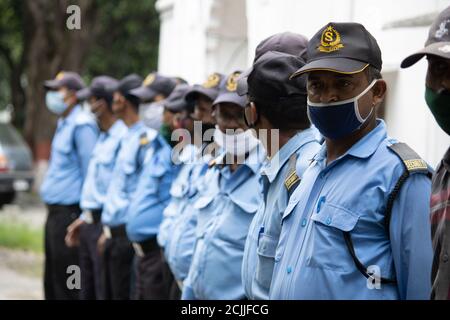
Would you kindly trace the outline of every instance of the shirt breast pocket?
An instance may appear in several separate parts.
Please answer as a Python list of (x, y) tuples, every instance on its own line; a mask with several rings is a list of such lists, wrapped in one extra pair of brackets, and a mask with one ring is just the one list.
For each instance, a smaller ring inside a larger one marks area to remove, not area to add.
[(128, 161), (130, 162), (125, 162), (123, 166), (123, 171), (125, 176), (124, 187), (124, 191), (129, 194), (133, 192), (136, 188), (137, 180), (138, 177), (137, 172), (137, 163), (134, 161)]
[(343, 272), (348, 272), (355, 269), (354, 263), (349, 252), (344, 239), (344, 232), (353, 232), (358, 222), (360, 215), (340, 206), (329, 203), (324, 203), (321, 207), (320, 211), (313, 214), (311, 218), (313, 224), (307, 248), (307, 265), (309, 266)]
[(258, 261), (255, 276), (255, 280), (263, 287), (268, 289), (270, 286), (273, 271), (275, 255), (278, 242), (276, 238), (274, 238), (267, 234), (261, 234), (259, 240), (259, 244), (257, 250)]
[(214, 198), (213, 196), (200, 196), (195, 202), (193, 206), (197, 211), (197, 216), (196, 237), (198, 238), (202, 237), (205, 231), (209, 221), (213, 218), (213, 205), (212, 205)]
[(245, 244), (250, 224), (259, 205), (250, 201), (238, 201), (228, 198), (222, 214), (219, 218), (220, 224), (217, 232), (219, 238), (238, 247), (243, 249)]
[(96, 179), (99, 184), (101, 190), (106, 191), (110, 182), (116, 158), (116, 149), (103, 149), (101, 150), (95, 150), (94, 156), (97, 160), (96, 161), (96, 174), (98, 178)]

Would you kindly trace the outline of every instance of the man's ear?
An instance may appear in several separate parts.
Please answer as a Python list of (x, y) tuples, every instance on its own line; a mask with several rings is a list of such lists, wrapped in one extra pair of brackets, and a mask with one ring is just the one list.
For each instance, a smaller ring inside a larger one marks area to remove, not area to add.
[(256, 106), (254, 102), (250, 102), (250, 105), (249, 110), (247, 114), (248, 120), (249, 125), (253, 126), (256, 125), (256, 124), (258, 120), (258, 114)]
[(66, 95), (67, 97), (67, 103), (70, 105), (74, 105), (78, 103), (79, 102), (76, 96), (76, 91), (72, 90), (68, 90)]
[(383, 79), (379, 79), (374, 86), (372, 90), (373, 94), (373, 105), (378, 105), (383, 102), (384, 99), (386, 94), (387, 87), (386, 83)]

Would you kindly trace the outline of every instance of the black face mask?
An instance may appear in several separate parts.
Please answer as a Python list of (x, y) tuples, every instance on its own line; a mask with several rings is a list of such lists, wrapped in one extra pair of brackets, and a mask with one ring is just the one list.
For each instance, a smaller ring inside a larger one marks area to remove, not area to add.
[(426, 87), (425, 95), (425, 99), (428, 106), (439, 126), (450, 136), (450, 90), (441, 90), (440, 92), (436, 92), (430, 88)]

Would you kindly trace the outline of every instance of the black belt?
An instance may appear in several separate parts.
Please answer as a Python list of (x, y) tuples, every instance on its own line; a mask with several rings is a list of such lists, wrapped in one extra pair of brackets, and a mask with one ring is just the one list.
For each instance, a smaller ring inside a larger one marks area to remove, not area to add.
[(159, 253), (160, 248), (157, 242), (156, 236), (147, 240), (140, 242), (133, 242), (133, 247), (135, 251), (136, 255), (142, 257), (146, 255), (151, 252), (154, 252), (156, 249)]
[(126, 225), (124, 224), (121, 225), (113, 227), (105, 226), (103, 227), (106, 237), (109, 238), (127, 237), (126, 230)]
[(79, 204), (61, 205), (59, 204), (47, 204), (48, 210), (49, 208), (50, 213), (56, 211), (63, 209), (63, 210), (70, 209), (71, 211), (75, 211), (80, 212), (81, 210), (79, 206)]

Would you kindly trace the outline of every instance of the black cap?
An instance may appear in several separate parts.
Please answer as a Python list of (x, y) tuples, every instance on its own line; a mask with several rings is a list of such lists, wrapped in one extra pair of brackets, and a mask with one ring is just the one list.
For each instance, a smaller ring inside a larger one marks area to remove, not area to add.
[(225, 82), (226, 77), (220, 73), (215, 72), (210, 74), (207, 79), (204, 83), (200, 85), (198, 84), (194, 85), (191, 89), (186, 95), (185, 99), (189, 101), (194, 101), (198, 96), (199, 93), (207, 97), (213, 102), (218, 96), (221, 84)]
[(220, 103), (233, 103), (238, 105), (244, 108), (247, 100), (245, 96), (239, 96), (237, 93), (237, 82), (238, 78), (242, 72), (240, 71), (235, 71), (225, 78), (227, 79), (222, 82), (220, 87), (219, 94), (213, 102), (213, 106)]
[(130, 91), (140, 86), (142, 82), (142, 77), (136, 74), (130, 74), (120, 80), (117, 84), (117, 85), (111, 87), (110, 90), (119, 92), (123, 95), (129, 95)]
[(300, 34), (289, 32), (284, 32), (275, 34), (267, 38), (260, 42), (256, 48), (254, 62), (256, 62), (261, 56), (267, 52), (272, 51), (283, 52), (288, 54), (301, 56), (306, 53), (308, 41), (306, 37)]
[[(308, 39), (304, 36), (300, 34), (289, 32), (284, 32), (275, 34), (267, 38), (260, 42), (256, 48), (255, 53), (253, 64), (263, 55), (268, 52), (271, 51), (281, 52), (297, 56), (300, 56), (304, 59), (306, 59), (306, 54), (308, 42)], [(243, 72), (238, 80), (238, 88), (237, 90), (239, 95), (243, 95), (248, 91), (247, 84), (247, 80), (248, 76), (252, 71), (253, 66)]]
[(423, 49), (409, 56), (402, 61), (401, 66), (402, 68), (406, 68), (410, 67), (426, 55), (432, 55), (440, 57), (447, 59), (450, 59), (450, 7), (448, 7), (439, 14), (432, 24), (430, 28), (428, 38)]
[(130, 91), (130, 94), (136, 96), (142, 101), (150, 101), (154, 99), (159, 93), (165, 96), (163, 97), (168, 97), (171, 93), (177, 84), (176, 80), (159, 74), (155, 72), (151, 73), (145, 78), (140, 87)]
[(85, 87), (85, 85), (80, 75), (74, 72), (68, 71), (60, 71), (53, 80), (48, 80), (44, 82), (44, 87), (48, 90), (53, 90), (58, 89), (62, 87), (67, 87), (68, 89), (77, 91)]
[(89, 87), (84, 88), (78, 91), (77, 91), (76, 95), (78, 100), (84, 100), (88, 99), (92, 96), (101, 97), (112, 96), (113, 92), (112, 88), (118, 84), (118, 80), (115, 79), (109, 76), (98, 76), (93, 79)]
[(170, 111), (175, 113), (185, 110), (192, 112), (194, 108), (194, 104), (193, 101), (187, 101), (185, 98), (186, 94), (191, 90), (191, 86), (187, 84), (178, 84), (175, 88), (169, 96), (169, 97), (162, 101), (163, 106)]
[(309, 42), (307, 52), (307, 64), (295, 72), (291, 77), (295, 77), (304, 73), (319, 70), (329, 71), (346, 74), (352, 74), (361, 72), (370, 65), (381, 71), (382, 65), (381, 51), (375, 38), (366, 30), (364, 26), (358, 23), (340, 23), (330, 22), (316, 33)]
[(305, 64), (304, 60), (300, 57), (280, 52), (270, 51), (259, 58), (253, 66), (253, 70), (248, 77), (248, 90), (247, 94), (253, 98), (266, 101), (278, 101), (282, 99), (296, 98), (300, 96), (306, 97), (306, 84), (305, 77), (300, 77), (290, 80), (289, 76)]

